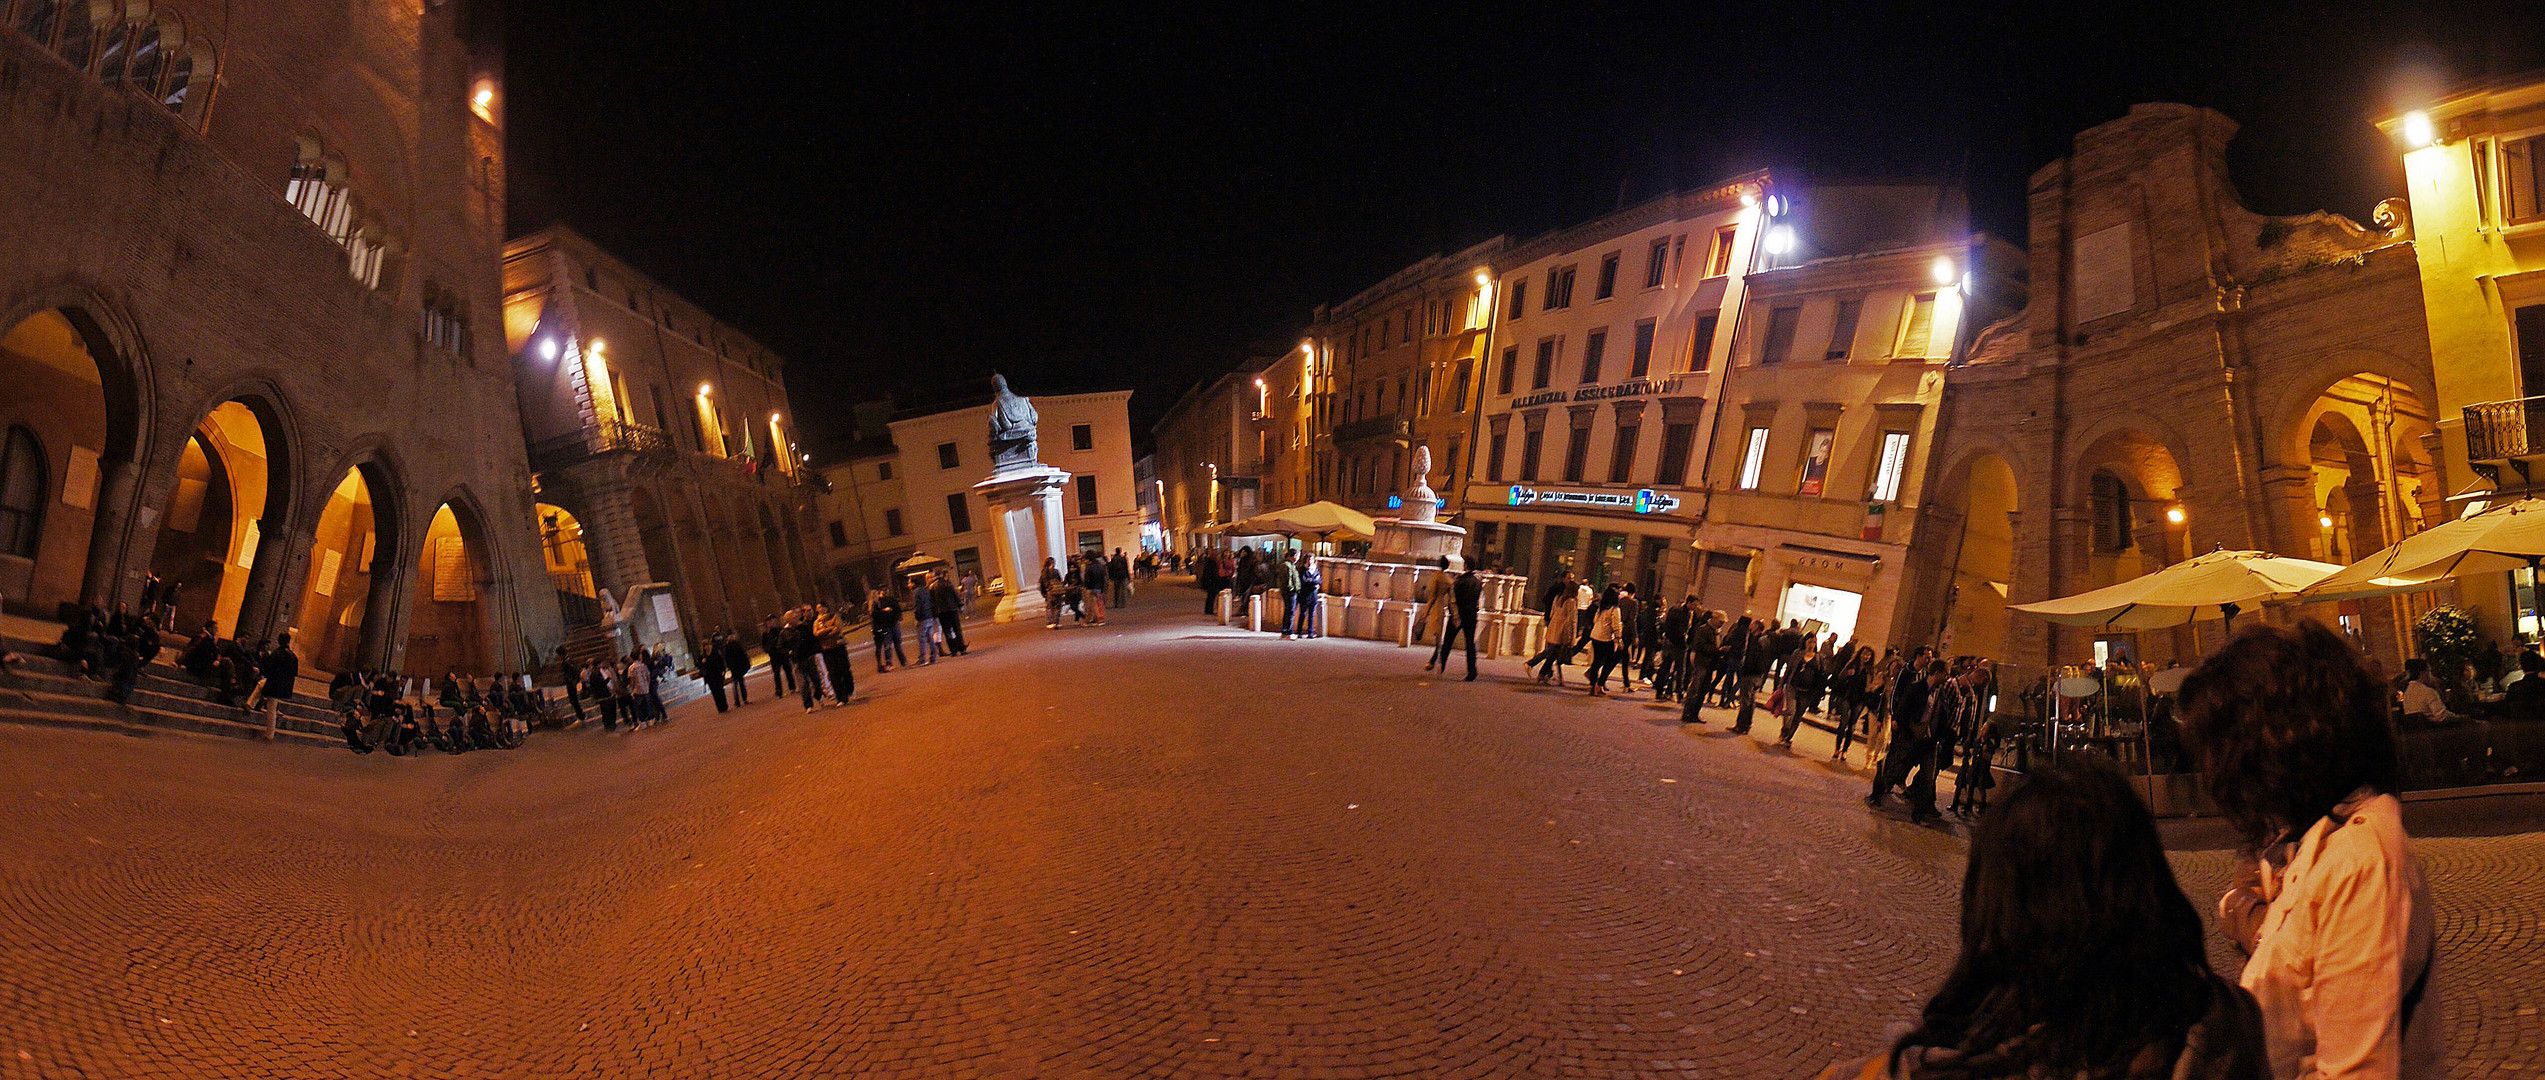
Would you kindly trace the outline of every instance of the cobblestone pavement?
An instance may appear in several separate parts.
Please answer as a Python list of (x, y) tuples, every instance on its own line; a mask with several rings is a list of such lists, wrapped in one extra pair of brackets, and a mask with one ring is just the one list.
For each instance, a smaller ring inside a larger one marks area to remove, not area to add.
[[(1876, 1046), (1940, 975), (1949, 954), (1961, 839), (1863, 810), (1853, 773), (1713, 730), (1685, 732), (1648, 704), (1536, 690), (1503, 661), (1477, 683), (1428, 681), (1416, 653), (1358, 641), (1288, 642), (1202, 623), (1183, 590), (1163, 589), (1102, 629), (980, 628), (973, 656), (886, 677), (860, 671), (861, 703), (812, 715), (769, 700), (727, 717), (694, 705), (660, 731), (539, 736), (524, 751), (399, 759), (218, 741), (0, 729), (0, 1077), (594, 1076), (1799, 1077)], [(2423, 842), (2448, 911), (2445, 991), (2459, 1076), (2536, 1075), (2545, 986), (2540, 834), (2486, 827), (2491, 811), (2457, 810), (2474, 825)], [(2186, 887), (2209, 896), (2232, 860), (2196, 826), (2182, 829)]]

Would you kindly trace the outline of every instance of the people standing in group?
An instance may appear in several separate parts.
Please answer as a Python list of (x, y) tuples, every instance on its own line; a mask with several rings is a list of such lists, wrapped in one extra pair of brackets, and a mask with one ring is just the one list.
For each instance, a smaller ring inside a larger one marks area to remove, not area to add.
[(1303, 552), (1296, 556), (1300, 584), (1296, 601), (1301, 613), (1297, 631), (1301, 638), (1314, 638), (1322, 636), (1320, 622), (1323, 611), (1321, 604), (1322, 580), (1314, 558)]
[[(2414, 1080), (2445, 1075), (2435, 968), (2435, 906), (2401, 819), (2399, 736), (2389, 716), (2389, 694), (2347, 639), (2309, 619), (2293, 627), (2257, 624), (2240, 631), (2185, 678), (2176, 706), (2207, 792), (2249, 846), (2250, 870), (2218, 903), (2220, 929), (2248, 956), (2239, 981), (2259, 1001), (2273, 1078), (2366, 1077)], [(2027, 782), (1991, 819), (2010, 815), (2031, 785)]]
[(1267, 576), (1269, 587), (1281, 597), (1283, 607), (1280, 631), (1283, 640), (1294, 639), (1302, 613), (1297, 603), (1300, 584), (1300, 570), (1295, 560), (1286, 557), (1274, 556)]
[(959, 593), (946, 571), (938, 571), (933, 574), (928, 586), (938, 618), (939, 633), (944, 642), (944, 654), (954, 656), (964, 655), (968, 650), (962, 627), (963, 604)]
[(1735, 723), (1730, 730), (1736, 734), (1747, 734), (1753, 726), (1757, 694), (1774, 664), (1775, 652), (1780, 636), (1771, 625), (1753, 621), (1749, 633), (1743, 636), (1735, 664), (1738, 674), (1734, 687)]
[(909, 591), (910, 597), (909, 603), (919, 647), (920, 665), (934, 665), (942, 651), (940, 641), (934, 594), (920, 581), (915, 581)]
[(1094, 625), (1105, 625), (1107, 621), (1104, 598), (1110, 573), (1107, 563), (1096, 551), (1085, 552), (1080, 561), (1081, 584), (1085, 591), (1083, 601), (1089, 614), (1089, 622)]
[(813, 629), (816, 649), (820, 655), (834, 701), (843, 706), (854, 696), (855, 688), (844, 622), (826, 603), (816, 603), (813, 608)]
[(1562, 573), (1547, 595), (1543, 648), (1528, 663), (1538, 671), (1537, 682), (1563, 686), (1562, 669), (1574, 653), (1581, 634), (1579, 591), (1569, 571)]
[(785, 625), (779, 615), (772, 614), (765, 617), (762, 624), (761, 647), (767, 656), (772, 679), (772, 697), (782, 697), (789, 692), (795, 670), (793, 657), (787, 650), (792, 634), (784, 631)]
[[(1973, 835), (1962, 883), (1958, 957), (1912, 1028), (1871, 1060), (1829, 1067), (1820, 1080), (1957, 1080), (2091, 1077), (2100, 1080), (2249, 1080), (2298, 1074), (2272, 1070), (2269, 1006), (2216, 974), (2209, 965), (2202, 922), (2178, 885), (2149, 811), (2127, 781), (2108, 763), (2084, 757), (2041, 768)], [(2308, 1077), (2363, 1074), (2310, 1070)]]
[(623, 669), (623, 685), (633, 708), (628, 717), (631, 728), (641, 728), (654, 722), (653, 705), (653, 692), (654, 675), (641, 647), (625, 663)]
[[(593, 702), (605, 732), (614, 733), (618, 728), (620, 708), (612, 683), (609, 664), (595, 663), (586, 666), (582, 673), (582, 690), (585, 697)], [(444, 692), (447, 703), (452, 692), (450, 676), (446, 675)]]
[(1062, 609), (1063, 591), (1067, 586), (1066, 576), (1058, 567), (1054, 557), (1046, 557), (1037, 586), (1044, 600), (1048, 617), (1047, 628), (1056, 630), (1059, 626)]
[(1926, 660), (1922, 671), (1915, 665), (1919, 659), (1933, 655), (1930, 649), (1921, 646), (1913, 655), (1911, 664), (1902, 671), (1892, 697), (1891, 717), (1892, 733), (1889, 749), (1875, 775), (1867, 804), (1878, 808), (1893, 787), (1908, 779), (1913, 770), (1927, 770), (1925, 800), (1921, 803), (1914, 785), (1903, 794), (1910, 804), (1912, 822), (1920, 823), (1941, 817), (1932, 804), (1932, 770), (1936, 744), (1934, 723), (1946, 710), (1932, 707), (1937, 694), (1949, 680), (1949, 666), (1941, 659)]
[(908, 666), (909, 662), (902, 648), (901, 618), (902, 608), (892, 590), (879, 585), (871, 590), (868, 605), (868, 616), (874, 657), (878, 673), (889, 672), (894, 665)]
[(1816, 640), (1807, 639), (1798, 657), (1791, 661), (1789, 669), (1792, 673), (1787, 685), (1780, 691), (1786, 700), (1778, 746), (1789, 750), (1804, 718), (1819, 709), (1830, 677), (1826, 659), (1819, 654), (1819, 646)]
[(823, 695), (820, 667), (820, 649), (810, 609), (799, 608), (790, 613), (782, 633), (786, 636), (789, 656), (795, 668), (794, 676), (800, 701), (808, 714), (821, 705)]
[[(1452, 612), (1444, 621), (1431, 661), (1426, 666), (1426, 670), (1438, 670), (1446, 675), (1451, 646), (1464, 634), (1467, 666), (1466, 682), (1477, 679), (1476, 632), (1480, 615), (1482, 583), (1474, 566), (1470, 564), (1464, 568), (1451, 585), (1449, 600)], [(1440, 576), (1448, 576), (1447, 560), (1444, 556)]]
[(1860, 647), (1848, 652), (1831, 684), (1831, 708), (1835, 736), (1832, 760), (1841, 762), (1855, 743), (1858, 721), (1864, 709), (1876, 661), (1870, 647)]
[(1111, 604), (1117, 608), (1127, 606), (1132, 592), (1132, 564), (1122, 549), (1116, 547), (1107, 565), (1108, 579), (1112, 592)]
[(1739, 685), (1741, 661), (1757, 628), (1757, 621), (1746, 613), (1734, 619), (1726, 612), (1725, 617), (1731, 621), (1721, 629), (1720, 638), (1721, 661), (1710, 686), (1706, 688), (1706, 694), (1717, 707), (1729, 708), (1733, 703), (1734, 690)]

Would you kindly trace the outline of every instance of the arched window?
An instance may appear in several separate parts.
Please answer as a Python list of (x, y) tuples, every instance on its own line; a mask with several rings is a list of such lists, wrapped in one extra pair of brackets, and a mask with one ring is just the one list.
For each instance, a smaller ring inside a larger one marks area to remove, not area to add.
[(200, 129), (202, 125), (203, 107), (216, 66), (216, 51), (209, 42), (191, 41), (169, 63), (163, 86), (159, 92), (162, 104)]
[(2093, 549), (2102, 553), (2117, 553), (2133, 547), (2134, 533), (2130, 493), (2120, 479), (2111, 473), (2098, 471), (2092, 476), (2090, 506)]
[(19, 0), (14, 22), (17, 29), (39, 45), (50, 46), (66, 6), (61, 0)]
[(48, 471), (42, 450), (32, 433), (22, 426), (10, 426), (0, 444), (0, 554), (30, 559), (35, 557), (42, 526), (42, 514), (45, 507)]

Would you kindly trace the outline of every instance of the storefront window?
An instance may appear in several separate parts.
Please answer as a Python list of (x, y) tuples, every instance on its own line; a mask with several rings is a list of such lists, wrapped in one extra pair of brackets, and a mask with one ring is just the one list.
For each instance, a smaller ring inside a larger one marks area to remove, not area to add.
[(1862, 601), (1860, 593), (1802, 583), (1788, 585), (1782, 598), (1777, 616), (1778, 621), (1800, 620), (1807, 630), (1820, 634), (1835, 633), (1842, 643), (1856, 636), (1855, 625)]

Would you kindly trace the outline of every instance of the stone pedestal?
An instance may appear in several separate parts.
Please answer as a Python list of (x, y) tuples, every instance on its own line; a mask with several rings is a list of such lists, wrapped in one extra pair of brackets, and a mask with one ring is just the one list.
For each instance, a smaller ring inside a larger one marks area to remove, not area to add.
[(1072, 477), (1069, 472), (1037, 463), (1004, 467), (972, 488), (983, 497), (993, 517), (991, 529), (1000, 571), (1007, 577), (1008, 588), (993, 610), (993, 620), (1002, 624), (1041, 615), (1045, 603), (1038, 589), (1043, 561), (1067, 553), (1062, 540), (1062, 496)]

